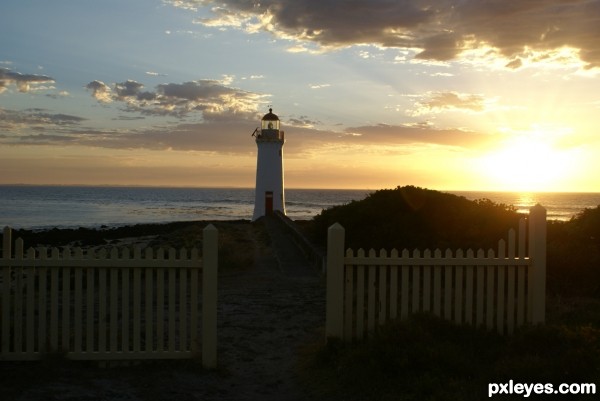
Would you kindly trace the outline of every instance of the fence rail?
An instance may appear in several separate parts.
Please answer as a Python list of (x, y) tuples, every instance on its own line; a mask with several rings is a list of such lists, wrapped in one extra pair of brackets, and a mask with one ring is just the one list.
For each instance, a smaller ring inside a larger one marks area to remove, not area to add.
[[(204, 230), (202, 258), (197, 249), (163, 250), (118, 248), (95, 250), (43, 248), (25, 250), (22, 239), (16, 239), (13, 250), (10, 227), (4, 230), (3, 256), (0, 260), (0, 360), (36, 360), (48, 353), (60, 353), (71, 359), (99, 360), (158, 359), (189, 358), (199, 354), (201, 342), (202, 360), (205, 367), (216, 367), (216, 347), (217, 229), (210, 224)], [(198, 332), (200, 322), (202, 327), (201, 341)], [(202, 299), (198, 296), (202, 282)], [(201, 312), (202, 322), (198, 317)]]
[(380, 251), (370, 250), (367, 255), (362, 248), (356, 252), (349, 249), (344, 252), (344, 228), (338, 224), (331, 226), (328, 233), (327, 273), (327, 309), (326, 332), (328, 337), (336, 337), (349, 341), (363, 338), (378, 325), (397, 318), (406, 318), (410, 313), (429, 312), (460, 324), (484, 325), (501, 333), (512, 333), (515, 328), (525, 323), (543, 323), (545, 314), (546, 248), (546, 210), (538, 204), (530, 210), (528, 237), (524, 218), (519, 224), (518, 235), (513, 228), (509, 231), (507, 240), (499, 240), (497, 251), (448, 250), (443, 253), (439, 250), (431, 251)]

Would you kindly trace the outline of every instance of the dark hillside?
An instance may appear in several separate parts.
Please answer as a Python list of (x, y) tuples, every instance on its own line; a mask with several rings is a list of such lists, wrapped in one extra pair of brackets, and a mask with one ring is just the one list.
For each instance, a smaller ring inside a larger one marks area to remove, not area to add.
[(380, 190), (368, 195), (365, 199), (325, 210), (314, 218), (314, 233), (316, 241), (322, 245), (326, 243), (327, 228), (336, 222), (340, 223), (346, 230), (346, 246), (353, 248), (418, 249), (497, 248), (498, 239), (506, 238), (508, 229), (517, 227), (520, 216), (513, 207), (502, 204), (496, 204), (486, 199), (471, 201), (459, 196), (411, 186)]

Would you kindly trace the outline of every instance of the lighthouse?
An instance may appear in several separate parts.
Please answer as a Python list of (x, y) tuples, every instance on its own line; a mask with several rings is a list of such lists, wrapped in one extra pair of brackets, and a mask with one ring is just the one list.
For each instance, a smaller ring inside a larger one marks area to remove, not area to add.
[(280, 130), (280, 121), (277, 115), (273, 114), (271, 107), (268, 113), (262, 118), (260, 131), (256, 129), (254, 135), (258, 150), (257, 155), (257, 161), (254, 211), (252, 220), (254, 221), (263, 216), (272, 214), (275, 211), (279, 211), (285, 214), (284, 180), (283, 167), (283, 158), (284, 132)]

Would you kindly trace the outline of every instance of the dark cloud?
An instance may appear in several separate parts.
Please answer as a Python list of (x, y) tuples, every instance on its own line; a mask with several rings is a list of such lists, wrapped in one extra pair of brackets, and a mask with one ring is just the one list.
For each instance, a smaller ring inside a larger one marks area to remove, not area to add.
[(76, 116), (59, 113), (50, 113), (44, 109), (27, 109), (22, 111), (18, 111), (3, 109), (0, 108), (0, 120), (5, 131), (10, 131), (22, 127), (66, 126), (70, 126), (77, 125), (87, 119)]
[(326, 47), (340, 47), (358, 44), (374, 44), (386, 47), (417, 49), (417, 58), (444, 61), (457, 58), (463, 51), (490, 47), (511, 61), (507, 65), (508, 69), (520, 67), (519, 57), (532, 57), (531, 52), (550, 53), (566, 47), (578, 49), (578, 57), (590, 67), (600, 67), (600, 2), (596, 0), (530, 0), (518, 1), (496, 0), (335, 0), (320, 1), (308, 0), (265, 0), (261, 1), (231, 0), (164, 0), (176, 6), (189, 9), (211, 6), (213, 17), (201, 19), (200, 23), (212, 26), (229, 26), (254, 31), (261, 29), (282, 37), (315, 42)]
[(310, 128), (316, 126), (320, 124), (318, 121), (310, 119), (308, 116), (302, 115), (298, 117), (292, 117), (287, 120), (287, 122), (291, 125), (295, 127), (299, 127)]
[(202, 80), (179, 83), (167, 83), (156, 86), (156, 92), (142, 91), (144, 85), (136, 81), (128, 80), (124, 82), (114, 84), (114, 89), (100, 81), (92, 81), (86, 87), (92, 91), (92, 96), (102, 102), (111, 102), (116, 101), (125, 103), (124, 111), (137, 112), (146, 115), (162, 115), (183, 116), (194, 111), (201, 112), (204, 120), (217, 120), (254, 118), (257, 114), (257, 105), (263, 96), (258, 94), (227, 86), (219, 81), (213, 80)]
[(102, 81), (94, 80), (86, 85), (87, 89), (92, 91), (92, 96), (99, 101), (104, 103), (108, 103), (112, 101), (112, 92), (109, 86)]
[(118, 99), (121, 100), (127, 97), (137, 97), (140, 92), (141, 88), (143, 88), (143, 84), (130, 80), (125, 81), (127, 82), (119, 83), (115, 83), (115, 87)]
[(24, 93), (28, 92), (32, 89), (32, 85), (55, 82), (53, 78), (43, 75), (27, 74), (23, 74), (4, 68), (0, 68), (0, 93), (4, 92), (10, 85), (15, 85), (19, 91)]

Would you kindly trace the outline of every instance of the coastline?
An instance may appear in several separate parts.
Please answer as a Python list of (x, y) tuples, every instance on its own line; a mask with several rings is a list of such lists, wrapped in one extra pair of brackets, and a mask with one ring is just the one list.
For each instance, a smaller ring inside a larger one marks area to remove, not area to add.
[[(254, 189), (235, 188), (231, 189), (187, 188), (107, 187), (83, 187), (3, 186), (0, 191), (0, 227), (8, 225), (15, 229), (21, 228), (37, 230), (46, 230), (56, 227), (60, 229), (96, 228), (132, 226), (138, 224), (161, 224), (175, 222), (208, 221), (232, 221), (250, 219), (254, 206)], [(589, 193), (522, 193), (443, 191), (472, 200), (487, 198), (493, 202), (512, 205), (520, 211), (526, 212), (530, 206), (540, 203), (547, 208), (549, 219), (566, 221), (584, 209), (600, 205), (600, 194)], [(361, 200), (376, 190), (288, 189), (286, 193), (286, 215), (294, 220), (308, 220), (321, 213), (325, 209)]]
[[(190, 245), (195, 239), (197, 229), (201, 230), (210, 224), (227, 229), (232, 226), (252, 224), (249, 220), (210, 220), (180, 221), (164, 223), (144, 223), (111, 227), (103, 226), (96, 228), (88, 228), (84, 227), (74, 228), (22, 229), (12, 229), (12, 239), (23, 238), (26, 247), (36, 247), (40, 246), (53, 247), (67, 247), (121, 246), (132, 245), (133, 240), (141, 238), (151, 246), (177, 245), (174, 243), (185, 241)], [(202, 238), (197, 238), (200, 246)], [(189, 237), (184, 240), (184, 236)]]

